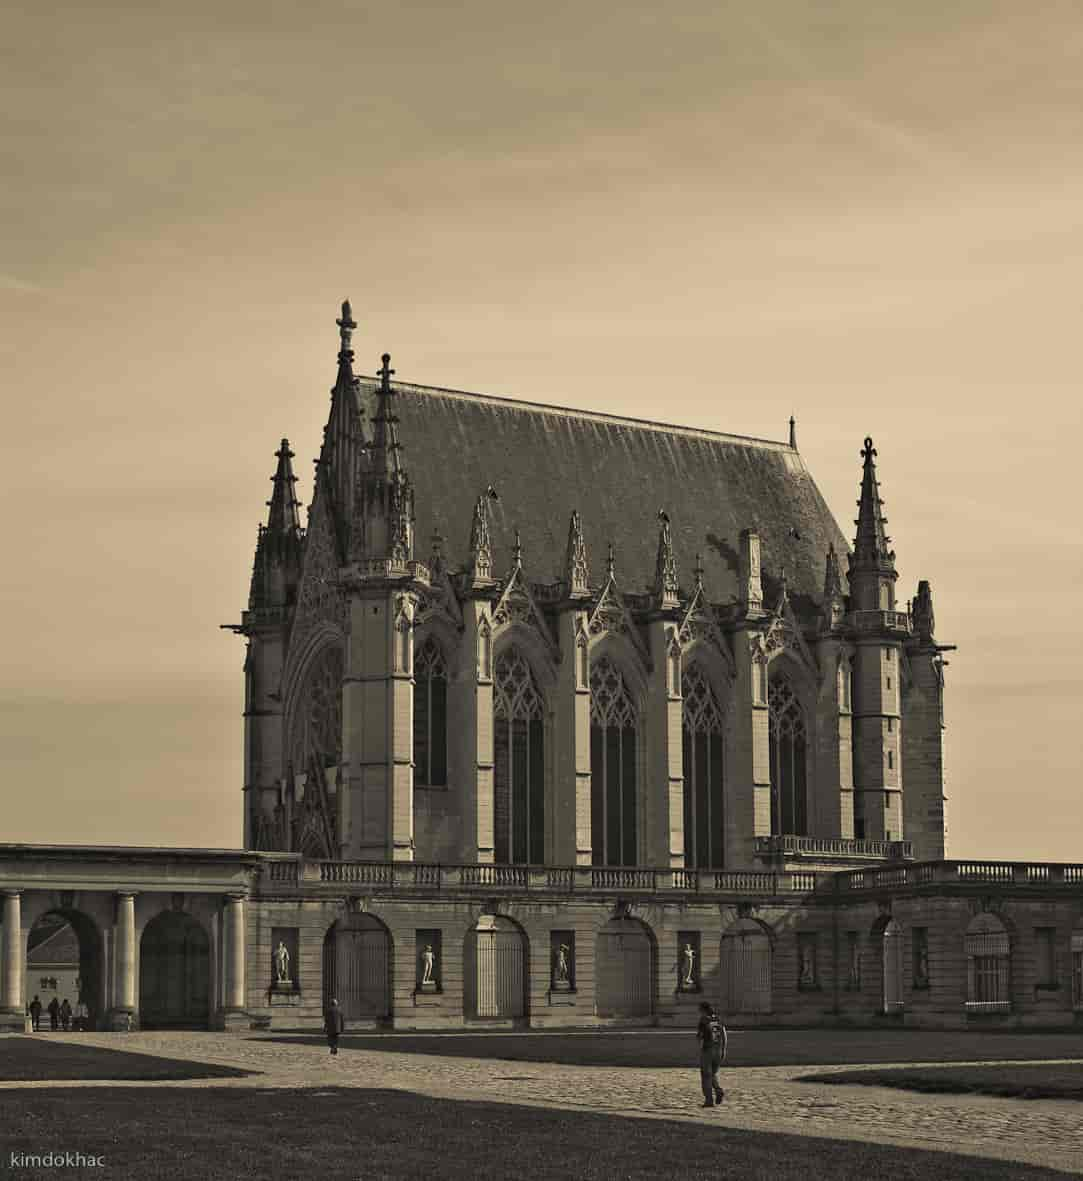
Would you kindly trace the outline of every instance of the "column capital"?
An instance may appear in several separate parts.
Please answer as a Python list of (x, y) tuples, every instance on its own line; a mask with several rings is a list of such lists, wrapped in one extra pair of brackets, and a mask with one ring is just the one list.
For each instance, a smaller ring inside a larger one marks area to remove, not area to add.
[(245, 891), (229, 891), (224, 896), (224, 900), (230, 903), (237, 904), (242, 903), (248, 900), (249, 894)]
[(117, 890), (113, 892), (117, 899), (123, 899), (127, 898), (134, 899), (139, 892), (132, 890)]
[(5, 888), (1, 891), (5, 898), (20, 898), (22, 891), (18, 889), (10, 888)]

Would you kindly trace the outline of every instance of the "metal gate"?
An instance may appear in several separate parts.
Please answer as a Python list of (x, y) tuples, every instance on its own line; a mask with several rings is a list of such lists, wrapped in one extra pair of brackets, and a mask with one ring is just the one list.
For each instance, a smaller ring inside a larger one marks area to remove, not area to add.
[(467, 1016), (481, 1018), (518, 1018), (525, 1015), (525, 997), (524, 946), (522, 934), (510, 921), (483, 915), (476, 929), (469, 932), (464, 949), (464, 996)]
[(890, 920), (884, 928), (882, 942), (883, 989), (882, 997), (884, 1014), (897, 1012), (903, 1008), (902, 987), (902, 931), (896, 920)]
[(388, 970), (389, 942), (386, 931), (378, 928), (353, 929), (336, 927), (329, 932), (324, 944), (324, 1003), (336, 996), (346, 1021), (387, 1017), (390, 1011)]
[(768, 935), (762, 930), (740, 931), (723, 937), (721, 959), (726, 991), (725, 1010), (734, 1013), (766, 1014), (771, 1012), (771, 947)]
[(611, 925), (599, 933), (596, 948), (596, 1012), (598, 1016), (615, 1017), (631, 1017), (650, 1016), (653, 1011), (653, 991), (652, 950), (649, 936), (637, 923), (627, 922), (618, 927)]

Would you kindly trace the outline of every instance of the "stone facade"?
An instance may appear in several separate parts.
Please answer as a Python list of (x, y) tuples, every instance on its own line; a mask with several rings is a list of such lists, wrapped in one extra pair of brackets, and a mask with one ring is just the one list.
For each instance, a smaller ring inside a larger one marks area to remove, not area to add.
[(374, 380), (353, 375), (352, 312), (342, 307), (337, 373), (306, 528), (302, 529), (288, 440), (281, 441), (266, 522), (259, 530), (248, 606), (232, 629), (245, 637), (244, 851), (1, 847), (0, 1020), (23, 1027), (26, 944), (37, 918), (58, 915), (72, 923), (94, 1024), (317, 1028), (330, 995), (340, 999), (350, 1028), (484, 1025), (693, 1024), (700, 999), (712, 999), (734, 1024), (1068, 1025), (1083, 1014), (1083, 866), (944, 861), (944, 658), (926, 580), (905, 610), (896, 598), (895, 553), (886, 534), (872, 439), (864, 440), (855, 542), (848, 547), (791, 438), (779, 444), (395, 383), (387, 354)]

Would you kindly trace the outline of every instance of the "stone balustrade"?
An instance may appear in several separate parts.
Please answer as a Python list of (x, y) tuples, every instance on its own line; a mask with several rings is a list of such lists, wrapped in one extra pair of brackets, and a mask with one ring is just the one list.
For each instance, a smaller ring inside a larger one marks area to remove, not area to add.
[(912, 633), (912, 619), (906, 612), (879, 610), (858, 610), (850, 613), (845, 620), (851, 629), (858, 632), (893, 632), (908, 635)]
[(789, 835), (774, 835), (755, 838), (755, 851), (758, 856), (797, 856), (866, 859), (878, 859), (889, 861), (912, 859), (912, 844), (908, 841), (883, 841), (836, 837), (824, 837)]

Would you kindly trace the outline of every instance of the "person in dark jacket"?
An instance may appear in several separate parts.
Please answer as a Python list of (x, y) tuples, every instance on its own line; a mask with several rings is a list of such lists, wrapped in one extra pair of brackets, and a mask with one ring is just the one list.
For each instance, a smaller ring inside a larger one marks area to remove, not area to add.
[(69, 1031), (71, 1023), (72, 1009), (69, 1000), (65, 998), (60, 1007), (59, 1014), (62, 1027), (64, 1031)]
[(726, 1057), (728, 1035), (724, 1025), (708, 1001), (700, 1004), (701, 1015), (697, 1029), (697, 1037), (700, 1048), (700, 1060), (701, 1082), (704, 1099), (703, 1106), (709, 1108), (722, 1102), (724, 1095), (718, 1076), (721, 1063)]
[(59, 1026), (60, 1005), (56, 997), (54, 996), (47, 1008), (50, 1018), (52, 1030), (57, 1030)]
[(331, 1055), (337, 1055), (339, 1038), (344, 1030), (344, 1018), (337, 999), (331, 998), (325, 1012), (325, 1029)]
[(32, 1021), (32, 1031), (39, 1031), (42, 1006), (39, 998), (36, 993), (28, 1008)]

